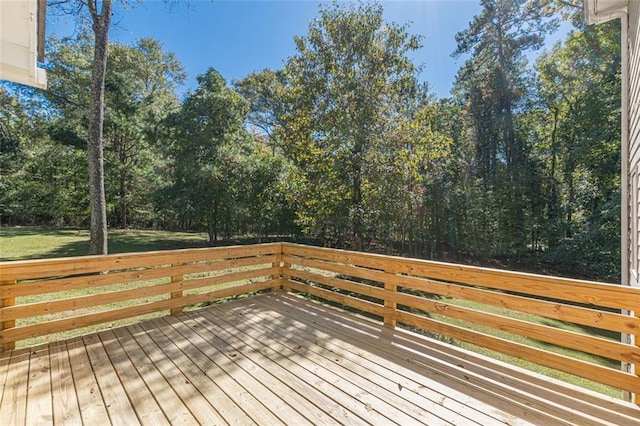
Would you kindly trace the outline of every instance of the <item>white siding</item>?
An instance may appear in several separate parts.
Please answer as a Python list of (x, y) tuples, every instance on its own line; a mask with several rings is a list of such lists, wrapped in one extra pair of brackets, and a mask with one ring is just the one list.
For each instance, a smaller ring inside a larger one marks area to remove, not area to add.
[[(629, 203), (628, 212), (629, 216), (627, 236), (623, 234), (621, 238), (628, 238), (629, 246), (629, 253), (622, 253), (622, 257), (627, 255), (629, 267), (629, 284), (636, 287), (640, 287), (639, 271), (640, 267), (640, 159), (640, 1), (632, 0), (628, 2), (628, 50), (629, 55), (628, 104), (629, 169), (628, 183), (629, 195), (628, 199), (623, 201)], [(630, 372), (638, 374), (638, 365), (623, 365), (623, 369), (625, 368)], [(623, 335), (622, 340), (633, 344), (636, 340), (636, 336), (630, 335)], [(629, 394), (629, 399), (636, 403), (640, 403), (640, 395)], [(632, 315), (639, 313), (637, 311), (628, 313)]]
[(628, 5), (629, 19), (629, 135), (629, 201), (630, 205), (629, 212), (629, 254), (630, 284), (636, 286), (640, 285), (638, 277), (640, 249), (640, 214), (638, 204), (640, 200), (638, 192), (640, 188), (638, 180), (640, 176), (640, 74), (640, 1), (630, 1)]

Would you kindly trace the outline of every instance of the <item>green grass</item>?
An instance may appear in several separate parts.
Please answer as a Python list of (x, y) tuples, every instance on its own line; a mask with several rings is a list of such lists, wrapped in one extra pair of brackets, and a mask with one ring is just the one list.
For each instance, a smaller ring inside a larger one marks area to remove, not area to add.
[[(38, 227), (17, 227), (13, 228), (0, 228), (0, 261), (35, 259), (86, 255), (89, 247), (89, 234), (88, 230), (61, 229)], [(205, 233), (193, 233), (143, 230), (114, 230), (109, 232), (109, 253), (122, 253), (200, 247), (207, 246), (207, 237)]]

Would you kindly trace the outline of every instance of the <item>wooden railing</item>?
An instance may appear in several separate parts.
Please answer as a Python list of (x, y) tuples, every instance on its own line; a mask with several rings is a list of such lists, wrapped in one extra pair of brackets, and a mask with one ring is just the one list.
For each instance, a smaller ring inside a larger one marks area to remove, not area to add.
[(17, 341), (100, 324), (107, 324), (127, 318), (162, 312), (176, 314), (187, 306), (280, 286), (281, 243), (262, 245), (168, 251), (42, 260), (7, 262), (0, 263), (0, 350), (12, 349)]
[[(640, 394), (640, 376), (620, 369), (620, 362), (634, 365), (636, 373), (640, 371), (640, 347), (620, 342), (620, 333), (637, 335), (640, 329), (640, 318), (621, 314), (623, 310), (640, 310), (640, 289), (614, 285), (411, 259), (288, 244), (283, 244), (283, 288), (329, 301), (377, 317), (390, 327), (400, 324), (424, 331), (435, 336), (465, 342), (636, 394)], [(580, 352), (609, 360), (609, 366), (579, 358)], [(576, 325), (573, 331), (545, 324), (546, 320)], [(527, 344), (527, 339), (546, 343), (548, 350)], [(478, 328), (493, 329), (494, 333), (477, 331)], [(576, 358), (563, 351), (578, 354)], [(521, 339), (509, 339), (518, 335)]]
[[(379, 319), (390, 327), (407, 326), (440, 338), (455, 339), (614, 387), (635, 394), (640, 394), (640, 377), (634, 373), (620, 370), (620, 363), (627, 363), (640, 372), (640, 347), (620, 341), (620, 334), (638, 335), (640, 318), (621, 313), (640, 309), (640, 289), (621, 286), (418, 260), (281, 243), (258, 245), (0, 263), (0, 344), (3, 350), (11, 349), (17, 341), (89, 326), (107, 325), (142, 315), (178, 313), (185, 307), (228, 297), (270, 289), (282, 289), (322, 299)], [(580, 358), (580, 353), (608, 360), (608, 365)], [(530, 345), (532, 341), (543, 342), (548, 346)], [(567, 330), (557, 324), (573, 325), (573, 329)], [(572, 352), (559, 353), (556, 349)]]

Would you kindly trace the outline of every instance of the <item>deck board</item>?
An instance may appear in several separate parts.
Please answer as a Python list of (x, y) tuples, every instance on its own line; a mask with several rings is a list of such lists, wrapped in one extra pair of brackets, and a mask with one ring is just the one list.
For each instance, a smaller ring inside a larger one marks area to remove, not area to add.
[[(323, 399), (332, 400), (348, 411), (347, 417), (355, 420), (359, 423), (365, 421), (374, 424), (410, 424), (410, 418), (397, 411), (398, 419), (394, 419), (389, 410), (381, 410), (378, 406), (384, 404), (383, 400), (369, 393), (364, 393), (347, 378), (332, 371), (330, 366), (325, 363), (320, 363), (307, 356), (300, 356), (279, 343), (274, 336), (269, 336), (268, 343), (260, 340), (251, 330), (247, 330), (242, 324), (233, 325), (225, 321), (222, 317), (210, 316), (211, 322), (230, 334), (234, 328), (243, 333), (240, 338), (248, 344), (250, 348), (257, 351), (263, 356), (286, 369), (290, 375), (294, 375), (306, 382), (307, 386), (313, 387)], [(208, 311), (205, 316), (212, 313)]]
[(146, 425), (183, 424), (275, 425), (282, 424), (409, 425), (413, 424), (516, 425), (540, 424), (551, 425), (640, 425), (640, 408), (584, 390), (440, 342), (356, 316), (290, 294), (272, 293), (217, 305), (34, 348), (20, 349), (0, 354), (0, 425), (64, 424), (142, 424)]
[(209, 421), (215, 424), (227, 424), (214, 407), (209, 401), (213, 396), (206, 398), (187, 376), (182, 371), (172, 358), (168, 357), (162, 350), (160, 345), (143, 329), (141, 325), (137, 324), (128, 327), (135, 339), (139, 342), (142, 349), (147, 355), (157, 369), (180, 399), (189, 409), (189, 410), (199, 423), (203, 424)]
[(130, 334), (130, 330), (123, 328), (113, 330), (114, 335), (135, 368), (137, 374), (141, 377), (149, 391), (159, 403), (165, 417), (170, 424), (179, 425), (177, 424), (190, 425), (198, 423), (188, 407), (184, 404), (182, 400), (156, 366), (146, 354), (136, 338)]
[(80, 408), (80, 412), (83, 423), (106, 424), (110, 422), (109, 416), (104, 403), (99, 385), (96, 378), (88, 356), (87, 349), (84, 345), (82, 338), (75, 338), (67, 341), (67, 349), (69, 354), (70, 370), (74, 381), (75, 387), (74, 391), (78, 399), (78, 404)]
[(162, 319), (173, 328), (163, 327), (168, 337), (186, 349), (191, 343), (199, 350), (190, 352), (193, 360), (204, 373), (221, 386), (227, 395), (236, 396), (236, 400), (244, 411), (250, 415), (257, 423), (274, 425), (290, 423), (301, 424), (307, 423), (304, 418), (292, 407), (286, 404), (274, 393), (233, 362), (221, 352), (216, 350), (213, 346), (208, 344), (207, 340), (187, 325), (173, 317)]
[(120, 345), (114, 333), (110, 331), (100, 333), (99, 337), (109, 358), (117, 378), (122, 385), (127, 397), (135, 409), (135, 414), (142, 425), (159, 426), (170, 424), (152, 393), (146, 385), (136, 368)]
[(282, 402), (290, 404), (301, 415), (312, 424), (324, 423), (333, 405), (339, 410), (339, 404), (331, 404), (317, 399), (315, 393), (308, 392), (309, 388), (295, 376), (290, 376), (286, 370), (271, 362), (257, 351), (249, 350), (240, 340), (236, 340), (231, 337), (225, 340), (219, 337), (217, 331), (210, 331), (212, 327), (199, 312), (186, 314), (197, 326), (198, 332), (228, 359), (233, 361), (237, 365), (238, 370), (242, 370), (258, 380), (262, 384), (277, 393)]
[(26, 393), (28, 384), (30, 353), (29, 351), (20, 351), (22, 352), (12, 353), (10, 357), (2, 401), (0, 405), (0, 425), (4, 425), (21, 424), (26, 423)]
[(83, 340), (96, 380), (111, 422), (117, 424), (140, 425), (138, 418), (130, 400), (125, 392), (123, 384), (119, 379), (99, 338), (96, 334), (92, 334), (84, 336)]
[(50, 364), (51, 386), (52, 409), (56, 424), (65, 425), (82, 425), (79, 405), (74, 385), (66, 343), (61, 341), (49, 344), (50, 356)]
[[(316, 322), (319, 329), (328, 329), (330, 336), (346, 328), (352, 331), (343, 336), (357, 342), (364, 329), (370, 335), (386, 342), (383, 346), (390, 345), (398, 350), (382, 351), (372, 348), (368, 355), (379, 353), (378, 364), (391, 360), (400, 363), (409, 359), (411, 364), (419, 364), (428, 370), (420, 372), (424, 376), (434, 378), (438, 384), (448, 384), (447, 392), (462, 388), (468, 397), (490, 401), (492, 407), (500, 407), (504, 410), (511, 410), (516, 417), (524, 420), (538, 412), (542, 417), (532, 417), (535, 423), (601, 424), (607, 422), (614, 424), (639, 424), (640, 414), (638, 407), (537, 374), (466, 351), (400, 330), (389, 332), (373, 323), (348, 315), (328, 312), (326, 308), (305, 302), (301, 304), (299, 299), (288, 297), (285, 301), (272, 307), (271, 311), (280, 311), (286, 316), (304, 309), (310, 315), (321, 315), (321, 320)], [(292, 304), (293, 311), (286, 311), (286, 304)]]
[[(430, 415), (429, 411), (413, 403), (403, 395), (398, 395), (398, 384), (388, 386), (380, 385), (376, 379), (380, 377), (380, 371), (361, 368), (347, 360), (337, 352), (328, 351), (322, 354), (312, 350), (315, 343), (300, 338), (288, 329), (283, 329), (262, 327), (244, 316), (238, 318), (243, 323), (238, 327), (253, 338), (259, 339), (263, 336), (268, 336), (268, 344), (273, 348), (275, 342), (283, 355), (289, 358), (299, 355), (318, 366), (323, 367), (325, 371), (330, 371), (333, 375), (326, 377), (319, 377), (335, 384), (344, 381), (345, 392), (355, 397), (353, 404), (357, 406), (364, 406), (367, 411), (377, 411), (386, 418), (385, 423), (412, 424), (431, 424), (435, 422), (442, 422), (447, 415), (440, 418)], [(222, 323), (222, 317), (216, 317), (215, 322)], [(312, 366), (312, 372), (317, 374), (319, 370)]]
[(28, 387), (29, 391), (27, 400), (26, 413), (26, 423), (30, 425), (37, 425), (51, 423), (53, 419), (53, 407), (51, 401), (51, 388), (50, 359), (49, 348), (45, 346), (37, 352), (32, 352), (30, 364), (30, 372), (28, 380)]
[[(261, 344), (239, 330), (235, 329), (229, 330), (224, 323), (220, 323), (216, 317), (212, 319), (203, 313), (199, 319), (200, 324), (207, 328), (211, 333), (220, 336), (230, 344), (230, 355), (237, 357), (239, 352), (246, 354), (253, 360), (261, 363), (266, 369), (272, 369), (285, 383), (293, 385), (293, 391), (299, 393), (306, 399), (314, 405), (316, 410), (323, 410), (319, 420), (320, 424), (326, 423), (339, 422), (343, 424), (363, 424), (364, 420), (352, 411), (353, 402), (350, 396), (340, 392), (332, 383), (324, 381), (292, 359), (286, 357), (268, 345)], [(370, 419), (374, 417), (379, 421), (386, 420), (364, 409), (363, 416)]]
[[(342, 365), (392, 395), (392, 400), (397, 401), (405, 412), (417, 414), (417, 419), (426, 423), (439, 422), (455, 416), (483, 424), (494, 423), (505, 416), (501, 412), (492, 418), (490, 414), (495, 410), (489, 405), (479, 406), (478, 401), (458, 392), (449, 392), (445, 394), (436, 390), (441, 387), (433, 380), (408, 370), (397, 372), (397, 366), (407, 361), (400, 359), (395, 363), (385, 358), (373, 355), (372, 343), (365, 340), (355, 339), (359, 346), (355, 346), (345, 342), (332, 343), (332, 334), (327, 334), (318, 322), (312, 319), (299, 318), (292, 322), (293, 329), (285, 331), (275, 325), (280, 319), (273, 311), (258, 312), (266, 326), (279, 333), (286, 339), (296, 342), (299, 347), (304, 347), (325, 357), (338, 356)], [(310, 336), (303, 333), (296, 334), (291, 331), (301, 330), (312, 324), (316, 330), (312, 340), (308, 340)], [(403, 405), (402, 400), (411, 403)], [(327, 330), (335, 334), (334, 330)]]

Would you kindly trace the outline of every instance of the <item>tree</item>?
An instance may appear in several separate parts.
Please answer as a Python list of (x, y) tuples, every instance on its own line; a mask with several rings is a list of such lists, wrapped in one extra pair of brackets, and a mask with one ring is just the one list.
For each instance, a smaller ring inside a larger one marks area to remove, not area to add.
[(539, 159), (540, 168), (544, 171), (543, 187), (545, 194), (541, 237), (546, 248), (545, 259), (554, 264), (570, 264), (583, 274), (614, 279), (619, 278), (620, 255), (619, 234), (620, 212), (620, 101), (621, 97), (620, 66), (620, 26), (617, 21), (601, 25), (585, 26), (572, 32), (565, 41), (539, 57), (536, 64), (538, 72), (538, 119), (534, 127), (538, 135), (534, 153)]
[(110, 51), (110, 64), (107, 70), (106, 83), (106, 109), (109, 117), (105, 120), (105, 156), (109, 161), (107, 178), (105, 183), (107, 191), (114, 201), (120, 227), (127, 228), (132, 218), (135, 224), (136, 217), (131, 216), (133, 210), (147, 211), (149, 217), (154, 209), (150, 206), (151, 196), (157, 186), (153, 179), (152, 164), (159, 161), (159, 149), (154, 146), (159, 140), (159, 127), (167, 115), (180, 107), (175, 95), (175, 89), (185, 78), (183, 68), (172, 53), (166, 53), (159, 42), (150, 38), (142, 38), (133, 46), (126, 46), (119, 44), (112, 44)]
[(285, 89), (284, 84), (284, 76), (282, 71), (273, 71), (266, 69), (257, 73), (255, 72), (250, 74), (246, 77), (233, 83), (236, 90), (246, 99), (251, 103), (251, 109), (247, 118), (248, 124), (266, 136), (267, 140), (273, 151), (275, 151), (277, 143), (274, 138), (274, 128), (281, 123), (281, 117), (285, 112), (284, 93)]
[(35, 108), (35, 103), (29, 96), (31, 89), (24, 93), (17, 87), (11, 87), (11, 93), (0, 87), (0, 170), (2, 174), (0, 181), (0, 214), (3, 224), (16, 225), (26, 225), (83, 226), (82, 222), (88, 212), (84, 207), (87, 200), (82, 195), (82, 190), (86, 185), (86, 178), (82, 179), (83, 172), (86, 176), (86, 165), (84, 151), (79, 152), (72, 146), (62, 144), (50, 137), (50, 117)]
[[(105, 166), (105, 190), (107, 197), (107, 220), (112, 225), (126, 227), (130, 224), (149, 227), (153, 222), (153, 200), (152, 195), (159, 185), (164, 160), (160, 148), (161, 128), (166, 116), (180, 107), (174, 91), (183, 80), (185, 75), (182, 67), (173, 54), (164, 51), (160, 43), (150, 38), (144, 38), (129, 46), (115, 43), (110, 46), (109, 59), (105, 81), (105, 115), (103, 139)], [(92, 44), (90, 33), (82, 32), (73, 39), (50, 39), (49, 88), (44, 94), (47, 98), (51, 120), (51, 137), (57, 142), (85, 151), (88, 144), (87, 130), (89, 119), (86, 106), (90, 101), (86, 88), (89, 83), (92, 59), (89, 52)]]
[(557, 21), (547, 18), (547, 13), (541, 2), (521, 0), (481, 0), (482, 12), (473, 19), (468, 28), (456, 35), (457, 47), (454, 56), (471, 55), (459, 72), (456, 81), (456, 89), (466, 105), (476, 143), (478, 173), (482, 180), (485, 191), (497, 190), (497, 202), (505, 209), (500, 221), (507, 231), (507, 238), (502, 245), (502, 251), (517, 255), (524, 251), (526, 242), (525, 225), (526, 185), (527, 153), (526, 138), (517, 130), (516, 111), (523, 106), (527, 88), (525, 51), (541, 47), (545, 33), (556, 27)]
[(333, 244), (347, 244), (361, 250), (372, 233), (371, 224), (375, 223), (376, 211), (365, 207), (384, 184), (386, 167), (393, 168), (393, 155), (386, 155), (403, 148), (386, 136), (395, 126), (407, 98), (415, 89), (416, 68), (408, 55), (420, 47), (420, 37), (408, 35), (406, 26), (385, 23), (382, 16), (382, 8), (379, 4), (341, 5), (320, 6), (319, 17), (310, 24), (307, 36), (294, 38), (298, 53), (288, 60), (285, 70), (287, 108), (276, 130), (278, 140), (285, 154), (297, 167), (298, 173), (290, 193), (297, 204), (298, 223), (312, 235), (333, 239)]
[(173, 158), (174, 182), (171, 189), (171, 197), (193, 210), (196, 217), (204, 218), (210, 242), (215, 245), (221, 228), (230, 230), (234, 201), (243, 189), (243, 185), (237, 183), (242, 180), (245, 169), (245, 155), (250, 138), (243, 126), (244, 121), (249, 110), (249, 104), (244, 98), (227, 86), (223, 77), (215, 70), (211, 68), (206, 73), (197, 77), (198, 86), (195, 92), (189, 94), (183, 103), (181, 110), (168, 118), (168, 126), (171, 132), (171, 154)]
[(108, 252), (106, 202), (104, 179), (103, 131), (105, 100), (105, 82), (109, 42), (108, 34), (110, 29), (113, 10), (113, 0), (63, 0), (53, 4), (60, 13), (76, 15), (80, 21), (86, 16), (83, 12), (88, 13), (93, 35), (93, 56), (89, 83), (90, 89), (89, 115), (87, 135), (87, 157), (89, 180), (90, 204), (90, 235), (89, 254), (104, 254)]
[(91, 96), (87, 152), (89, 180), (91, 216), (89, 254), (107, 254), (108, 250), (107, 231), (106, 202), (104, 183), (103, 131), (104, 115), (105, 81), (109, 45), (108, 34), (111, 23), (113, 5), (112, 0), (85, 0), (92, 19), (92, 27), (94, 34), (94, 55), (91, 76)]

